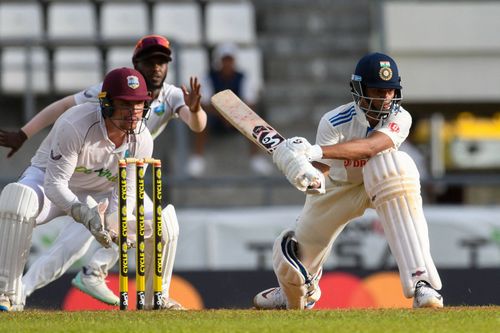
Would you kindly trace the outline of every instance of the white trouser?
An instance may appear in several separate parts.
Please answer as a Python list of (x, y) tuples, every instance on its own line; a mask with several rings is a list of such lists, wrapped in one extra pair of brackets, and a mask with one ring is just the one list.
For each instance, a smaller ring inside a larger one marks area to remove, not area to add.
[[(56, 217), (62, 216), (67, 219), (67, 223), (58, 236), (52, 247), (32, 264), (22, 280), (25, 294), (27, 297), (35, 290), (44, 286), (61, 276), (69, 267), (86, 253), (91, 243), (94, 238), (88, 230), (81, 224), (76, 222), (45, 197), (43, 186), (44, 180), (44, 172), (37, 168), (30, 166), (23, 174), (18, 182), (31, 187), (36, 191), (39, 200), (40, 212), (36, 220), (37, 225), (52, 221)], [(83, 193), (75, 193), (80, 200), (84, 200), (87, 195), (91, 195), (97, 202), (110, 197), (110, 192), (99, 193), (91, 192), (85, 192)]]
[[(416, 282), (420, 280), (428, 281), (434, 289), (441, 289), (441, 282), (430, 253), (427, 225), (424, 215), (419, 190), (418, 172), (412, 161), (406, 154), (397, 152), (390, 152), (375, 156), (368, 162), (364, 169), (365, 177), (370, 179), (372, 184), (370, 190), (377, 206), (377, 212), (382, 223), (391, 251), (397, 262), (405, 297), (413, 297)], [(298, 243), (298, 255), (300, 260), (311, 275), (316, 274), (322, 267), (336, 238), (350, 220), (362, 215), (367, 208), (375, 208), (366, 191), (364, 183), (357, 185), (335, 182), (328, 179), (326, 183), (326, 193), (322, 195), (308, 195), (301, 215), (297, 223), (295, 237)], [(368, 169), (372, 164), (376, 164), (372, 169)], [(373, 176), (366, 177), (372, 171)], [(378, 174), (383, 175), (378, 178)]]
[(17, 182), (30, 187), (35, 191), (38, 197), (39, 208), (39, 212), (36, 221), (36, 225), (40, 225), (50, 221), (55, 218), (59, 216), (65, 215), (65, 213), (51, 202), (45, 195), (44, 188), (44, 178), (45, 174), (43, 170), (32, 166), (31, 166), (26, 169), (21, 177)]
[[(78, 260), (85, 255), (91, 244), (94, 238), (83, 225), (76, 223), (70, 218), (72, 222), (68, 223), (61, 232), (51, 248), (33, 263), (28, 271), (23, 278), (24, 289), (26, 298), (37, 289), (44, 286), (58, 278), (63, 274)], [(100, 247), (92, 256), (87, 265), (93, 269), (97, 269), (106, 274), (114, 266), (118, 259), (119, 254), (116, 246), (107, 249)], [(145, 237), (148, 238), (152, 236), (152, 200), (145, 194), (144, 206), (145, 204), (145, 221), (146, 219)], [(135, 221), (129, 221), (128, 233), (131, 238), (135, 238), (135, 232), (136, 228)]]
[(371, 205), (363, 184), (354, 184), (334, 182), (328, 177), (326, 177), (326, 193), (321, 195), (307, 195), (306, 201), (296, 226), (295, 237), (299, 245), (299, 258), (302, 263), (307, 269), (312, 276), (319, 272), (329, 253), (333, 243), (349, 221), (362, 215)]

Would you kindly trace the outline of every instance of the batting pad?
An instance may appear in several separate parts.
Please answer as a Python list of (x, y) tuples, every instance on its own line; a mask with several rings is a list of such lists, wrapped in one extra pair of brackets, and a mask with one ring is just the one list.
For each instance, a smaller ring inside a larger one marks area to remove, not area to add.
[(321, 271), (314, 276), (311, 275), (297, 257), (297, 242), (294, 237), (294, 231), (290, 230), (285, 230), (276, 240), (273, 247), (273, 267), (278, 280), (279, 284), (286, 296), (288, 309), (308, 309), (313, 307), (315, 302), (320, 298), (321, 294), (318, 283), (321, 276)]
[(38, 198), (36, 192), (31, 188), (25, 185), (17, 183), (11, 183), (4, 188), (0, 196), (0, 294), (5, 294), (12, 297), (20, 288), (20, 281), (29, 252), (31, 243), (32, 232), (35, 224), (35, 219), (38, 213)]
[(163, 292), (165, 296), (169, 296), (169, 292), (172, 276), (179, 234), (179, 225), (174, 206), (169, 203), (162, 211), (162, 216), (163, 220), (162, 227), (162, 234), (164, 242), (163, 271)]
[(407, 298), (414, 297), (415, 283), (421, 280), (427, 281), (435, 289), (441, 289), (442, 284), (431, 256), (427, 224), (423, 211), (422, 200), (420, 193), (420, 176), (414, 161), (405, 152), (393, 151), (377, 155), (369, 160), (363, 170), (365, 188), (380, 218), (389, 245), (398, 265), (404, 293)]

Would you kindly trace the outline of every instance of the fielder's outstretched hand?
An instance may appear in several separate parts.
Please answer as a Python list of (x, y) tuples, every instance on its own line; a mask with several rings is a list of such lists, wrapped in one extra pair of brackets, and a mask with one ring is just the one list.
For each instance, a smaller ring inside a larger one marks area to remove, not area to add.
[(11, 149), (7, 156), (9, 158), (20, 149), (20, 148), (27, 139), (27, 135), (21, 130), (20, 130), (16, 132), (5, 131), (0, 129), (0, 146), (6, 147)]
[(197, 77), (190, 77), (190, 91), (191, 89), (190, 93), (183, 84), (181, 88), (183, 92), (185, 104), (188, 106), (191, 112), (195, 113), (201, 110), (201, 95), (200, 93), (201, 85), (198, 81)]

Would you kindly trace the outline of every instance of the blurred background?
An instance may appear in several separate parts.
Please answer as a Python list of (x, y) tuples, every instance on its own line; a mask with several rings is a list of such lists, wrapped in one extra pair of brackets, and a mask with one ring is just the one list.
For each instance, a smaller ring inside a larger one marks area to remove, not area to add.
[[(414, 121), (411, 136), (403, 149), (413, 156), (421, 172), (433, 256), (442, 276), (445, 304), (500, 304), (500, 256), (500, 19), (500, 1), (470, 1), (226, 0), (145, 0), (141, 1), (105, 0), (0, 0), (0, 92), (1, 128), (16, 130), (51, 102), (100, 82), (107, 71), (115, 67), (130, 66), (133, 47), (141, 36), (152, 33), (165, 35), (173, 44), (173, 57), (167, 80), (176, 85), (189, 84), (189, 76), (205, 77), (213, 58), (212, 52), (219, 43), (230, 42), (237, 44), (236, 62), (259, 97), (255, 107), (262, 116), (285, 136), (303, 136), (314, 142), (317, 122), (324, 113), (351, 100), (349, 81), (357, 60), (367, 52), (380, 51), (390, 54), (398, 63), (403, 85), (403, 106), (412, 114)], [(186, 168), (193, 138), (182, 122), (173, 121), (155, 142), (155, 156), (164, 160), (165, 201), (177, 207), (181, 233), (171, 294), (191, 308), (249, 307), (254, 293), (277, 284), (271, 267), (271, 249), (274, 239), (282, 229), (293, 225), (305, 197), (289, 185), (277, 170), (266, 176), (256, 174), (249, 168), (246, 139), (238, 134), (211, 138), (206, 153), (207, 168), (200, 177), (191, 177)], [(410, 302), (403, 298), (395, 265), (374, 212), (367, 212), (363, 217), (351, 223), (336, 242), (322, 282), (323, 298), (317, 305), (321, 308), (410, 306)], [(27, 299), (29, 306), (61, 307), (69, 309), (77, 303), (92, 308), (104, 308), (70, 288), (71, 273)], [(17, 180), (48, 130), (29, 140), (11, 159), (5, 158), (8, 150), (2, 148), (0, 187)], [(37, 230), (33, 239), (32, 260), (53, 242), (61, 225), (52, 223)], [(85, 263), (85, 257), (74, 269)]]

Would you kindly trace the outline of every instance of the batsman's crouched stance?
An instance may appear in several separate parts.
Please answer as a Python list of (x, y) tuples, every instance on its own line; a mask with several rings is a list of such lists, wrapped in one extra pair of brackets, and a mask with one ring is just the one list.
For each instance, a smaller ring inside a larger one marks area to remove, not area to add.
[[(418, 171), (412, 159), (404, 152), (393, 151), (377, 155), (368, 161), (363, 170), (365, 183), (356, 185), (334, 183), (328, 176), (326, 179), (327, 193), (320, 195), (308, 195), (301, 216), (298, 221), (296, 231), (286, 230), (276, 240), (273, 247), (273, 267), (279, 281), (280, 289), (272, 288), (258, 294), (253, 301), (257, 308), (268, 308), (271, 301), (269, 296), (282, 292), (282, 300), (271, 308), (307, 309), (312, 308), (321, 294), (318, 284), (321, 276), (322, 266), (330, 252), (333, 242), (350, 220), (362, 215), (367, 208), (375, 208), (379, 216), (392, 253), (399, 267), (401, 282), (405, 296), (409, 298), (414, 297), (416, 284), (423, 280), (435, 289), (441, 289), (441, 282), (431, 256), (426, 222), (423, 212)], [(428, 306), (437, 307), (443, 306), (432, 297)]]
[[(408, 135), (411, 122), (411, 115), (400, 106), (402, 89), (396, 63), (388, 55), (373, 52), (359, 61), (351, 80), (351, 91), (354, 101), (326, 113), (322, 118), (318, 127), (316, 145), (311, 145), (303, 138), (288, 139), (276, 149), (277, 154), (273, 161), (296, 188), (307, 193), (305, 204), (298, 220), (294, 231), (288, 230), (279, 236), (273, 247), (273, 266), (280, 286), (260, 292), (254, 298), (255, 308), (266, 309), (286, 308), (291, 309), (311, 309), (321, 294), (318, 284), (323, 266), (337, 237), (351, 220), (364, 214), (366, 208), (375, 208), (381, 221), (389, 246), (398, 266), (404, 295), (414, 299), (413, 307), (443, 307), (443, 298), (436, 290), (441, 289), (441, 282), (430, 253), (428, 230), (423, 211), (418, 170), (413, 160), (405, 153), (397, 150)], [(324, 181), (317, 193), (311, 191), (311, 182), (302, 183), (313, 179)], [(312, 166), (325, 175), (324, 180), (313, 173)]]

